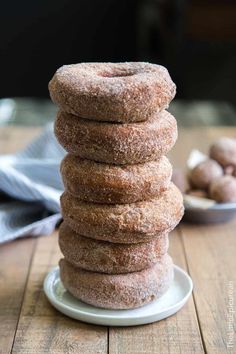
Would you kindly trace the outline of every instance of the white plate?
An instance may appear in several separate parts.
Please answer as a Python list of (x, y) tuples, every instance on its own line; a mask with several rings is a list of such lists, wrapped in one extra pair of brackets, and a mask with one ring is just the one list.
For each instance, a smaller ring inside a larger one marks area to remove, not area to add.
[(78, 300), (69, 293), (64, 287), (60, 279), (59, 267), (54, 268), (51, 272), (49, 272), (44, 281), (44, 291), (51, 304), (62, 313), (72, 318), (94, 324), (110, 326), (129, 326), (145, 324), (155, 322), (170, 316), (177, 312), (186, 302), (190, 296), (193, 288), (192, 281), (185, 271), (175, 265), (174, 268), (174, 279), (170, 288), (160, 299), (142, 307), (130, 310), (109, 310), (95, 307)]

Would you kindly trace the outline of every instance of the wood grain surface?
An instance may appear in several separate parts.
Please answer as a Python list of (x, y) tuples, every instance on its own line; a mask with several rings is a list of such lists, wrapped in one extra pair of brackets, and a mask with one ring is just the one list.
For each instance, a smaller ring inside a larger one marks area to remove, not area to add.
[[(170, 252), (176, 264), (188, 271), (194, 281), (194, 288), (193, 295), (181, 311), (167, 319), (149, 325), (127, 328), (94, 326), (70, 319), (58, 312), (48, 303), (42, 288), (44, 278), (48, 271), (57, 264), (58, 260), (61, 256), (57, 242), (57, 231), (50, 236), (37, 238), (26, 238), (0, 246), (0, 353), (4, 354), (13, 352), (22, 354), (65, 353), (94, 354), (98, 353), (123, 354), (134, 354), (181, 353), (185, 354), (196, 353), (236, 353), (236, 340), (235, 336), (236, 316), (236, 221), (230, 223), (210, 226), (194, 225), (183, 223), (170, 235)], [(193, 129), (181, 129), (179, 133), (179, 139), (175, 147), (170, 154), (170, 158), (174, 166), (184, 167), (189, 153), (192, 148), (199, 148), (202, 152), (207, 152), (209, 144), (219, 136), (236, 136), (236, 128), (203, 128)], [(12, 153), (25, 146), (41, 130), (36, 128), (8, 127), (0, 128), (0, 153)]]

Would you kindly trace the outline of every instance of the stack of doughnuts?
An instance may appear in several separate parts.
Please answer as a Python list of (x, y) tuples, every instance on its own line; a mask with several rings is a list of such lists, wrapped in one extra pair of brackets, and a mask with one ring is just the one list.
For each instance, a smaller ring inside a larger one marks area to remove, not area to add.
[(148, 63), (83, 63), (60, 67), (49, 84), (51, 99), (60, 107), (55, 124), (55, 136), (68, 153), (60, 165), (65, 191), (61, 198), (61, 205), (63, 221), (59, 231), (59, 244), (64, 257), (60, 262), (60, 275), (65, 288), (77, 298), (87, 303), (98, 307), (114, 309), (127, 309), (139, 307), (161, 297), (168, 289), (173, 278), (173, 263), (168, 253), (168, 234), (179, 222), (183, 214), (183, 206), (182, 195), (171, 181), (172, 167), (165, 155), (174, 145), (177, 138), (177, 127), (175, 118), (165, 110), (175, 95), (175, 87), (165, 67)]

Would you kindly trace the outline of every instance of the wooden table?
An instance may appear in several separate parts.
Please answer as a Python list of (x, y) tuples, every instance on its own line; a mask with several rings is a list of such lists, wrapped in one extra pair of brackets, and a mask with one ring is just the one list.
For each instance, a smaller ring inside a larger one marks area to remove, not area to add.
[[(57, 243), (57, 231), (48, 237), (30, 238), (15, 241), (0, 247), (0, 353), (6, 354), (10, 352), (26, 354), (41, 353), (69, 353), (90, 354), (102, 353), (118, 354), (197, 353), (236, 353), (236, 347), (235, 328), (236, 324), (235, 311), (233, 318), (231, 312), (235, 310), (236, 278), (236, 221), (230, 223), (208, 226), (181, 224), (170, 236), (170, 251), (175, 263), (187, 271), (192, 277), (194, 284), (193, 296), (180, 312), (169, 318), (153, 324), (127, 328), (103, 327), (87, 324), (70, 319), (58, 312), (48, 303), (42, 288), (44, 278), (48, 271), (56, 265), (61, 256)], [(170, 157), (175, 166), (183, 166), (190, 151), (193, 147), (197, 147), (204, 151), (212, 140), (222, 135), (236, 136), (236, 128), (204, 128), (194, 129), (180, 130), (179, 139)], [(8, 127), (0, 129), (1, 154), (13, 152), (22, 147), (38, 133), (39, 129)], [(234, 341), (232, 349), (226, 347)]]

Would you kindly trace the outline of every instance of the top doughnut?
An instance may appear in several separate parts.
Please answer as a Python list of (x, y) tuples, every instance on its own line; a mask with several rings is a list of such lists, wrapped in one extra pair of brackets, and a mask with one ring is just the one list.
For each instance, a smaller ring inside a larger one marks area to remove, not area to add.
[(64, 111), (78, 116), (82, 118), (101, 121), (128, 122), (134, 122), (145, 121), (155, 112), (168, 108), (170, 101), (174, 98), (176, 91), (176, 86), (172, 81), (166, 68), (162, 66), (154, 64), (142, 62), (126, 62), (124, 63), (82, 63), (63, 66), (57, 70), (49, 84), (49, 89), (52, 100)]

